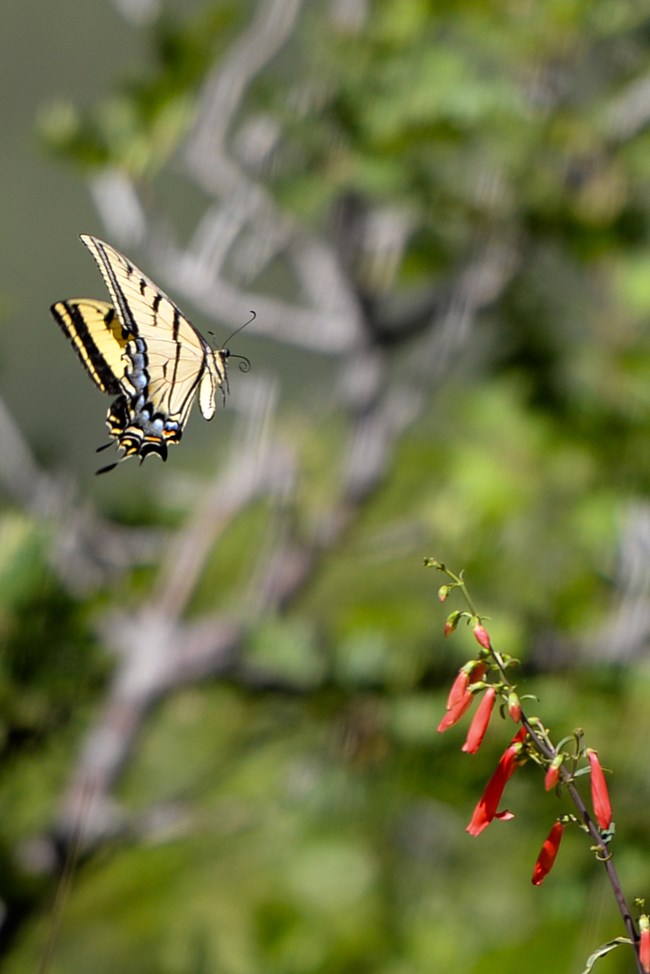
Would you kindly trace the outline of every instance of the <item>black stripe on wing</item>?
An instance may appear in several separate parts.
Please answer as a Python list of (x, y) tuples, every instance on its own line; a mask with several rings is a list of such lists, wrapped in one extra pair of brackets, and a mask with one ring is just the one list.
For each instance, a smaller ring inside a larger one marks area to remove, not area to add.
[(121, 382), (125, 368), (123, 356), (126, 341), (122, 336), (122, 328), (116, 318), (114, 308), (105, 302), (82, 299), (72, 299), (58, 302), (51, 306), (51, 313), (71, 343), (84, 367), (100, 390), (109, 394), (118, 394), (121, 390)]
[[(127, 280), (135, 273), (140, 273), (136, 267), (120, 254), (109, 248), (99, 239), (82, 235), (81, 239), (88, 246), (96, 260), (105, 279), (116, 308), (119, 317), (124, 327), (133, 335), (138, 335), (138, 325), (117, 275), (114, 265), (117, 256)], [(142, 279), (140, 285), (141, 290), (146, 286), (147, 282)]]

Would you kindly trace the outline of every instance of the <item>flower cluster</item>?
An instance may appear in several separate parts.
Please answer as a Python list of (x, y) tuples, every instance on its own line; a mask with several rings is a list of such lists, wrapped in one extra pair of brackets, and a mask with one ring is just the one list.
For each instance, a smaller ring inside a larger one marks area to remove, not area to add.
[[(474, 755), (482, 744), (497, 704), (502, 718), (509, 716), (519, 728), (502, 754), (472, 814), (466, 832), (477, 837), (496, 819), (504, 821), (514, 818), (513, 812), (500, 808), (507, 783), (516, 771), (529, 761), (544, 770), (544, 788), (571, 800), (576, 811), (557, 816), (540, 850), (532, 874), (532, 884), (539, 887), (555, 863), (567, 824), (574, 824), (590, 835), (592, 851), (605, 868), (629, 936), (605, 944), (596, 953), (600, 957), (621, 942), (635, 946), (639, 971), (650, 974), (650, 918), (643, 912), (635, 925), (625, 901), (609, 847), (613, 836), (612, 809), (605, 775), (597, 751), (584, 745), (582, 731), (577, 731), (555, 745), (540, 718), (527, 715), (507, 671), (516, 661), (495, 650), (488, 631), (473, 605), (461, 574), (456, 575), (435, 559), (429, 559), (424, 563), (447, 575), (448, 582), (438, 589), (438, 598), (442, 603), (457, 589), (462, 596), (468, 609), (452, 611), (447, 617), (444, 629), (445, 636), (452, 635), (463, 621), (470, 627), (480, 650), (458, 672), (448, 697), (446, 711), (438, 726), (438, 731), (444, 732), (460, 721), (477, 696), (479, 700), (461, 751)], [(591, 812), (576, 784), (585, 775), (590, 776)]]
[[(534, 753), (534, 760), (546, 766), (544, 783), (547, 791), (557, 787), (562, 779), (562, 770), (567, 757), (562, 751), (555, 751), (549, 743), (545, 748), (546, 733), (540, 742), (541, 730), (523, 716), (520, 701), (515, 689), (507, 680), (486, 628), (478, 621), (473, 624), (473, 634), (484, 654), (480, 659), (472, 659), (459, 670), (448, 696), (446, 712), (438, 726), (438, 732), (444, 732), (458, 722), (470, 707), (474, 696), (482, 695), (469, 727), (462, 751), (469, 754), (477, 753), (485, 735), (497, 700), (501, 695), (508, 713), (521, 726), (502, 755), (475, 808), (467, 828), (469, 835), (477, 836), (495, 819), (508, 820), (514, 817), (512, 811), (499, 809), (505, 786), (516, 770)], [(589, 762), (593, 813), (601, 831), (608, 834), (612, 821), (612, 812), (605, 776), (596, 751), (588, 747), (582, 752)], [(540, 885), (554, 864), (567, 821), (574, 820), (570, 817), (556, 821), (543, 845), (534, 868), (532, 879), (533, 885)], [(491, 682), (489, 677), (495, 670), (501, 678), (498, 683)]]

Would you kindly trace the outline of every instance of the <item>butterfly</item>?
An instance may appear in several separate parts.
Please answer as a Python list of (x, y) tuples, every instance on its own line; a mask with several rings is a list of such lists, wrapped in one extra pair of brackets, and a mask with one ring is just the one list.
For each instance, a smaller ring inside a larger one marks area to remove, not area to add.
[(84, 298), (59, 301), (51, 306), (53, 316), (71, 342), (86, 371), (101, 391), (116, 397), (107, 414), (107, 426), (112, 439), (102, 450), (115, 443), (122, 453), (118, 461), (96, 472), (106, 473), (127, 457), (139, 457), (141, 461), (153, 453), (166, 462), (169, 445), (179, 443), (193, 403), (197, 395), (201, 413), (207, 421), (214, 416), (219, 391), (224, 402), (228, 386), (227, 363), (230, 353), (227, 348), (214, 350), (172, 300), (130, 260), (108, 244), (93, 236), (82, 234), (81, 239), (98, 264), (110, 294), (111, 302)]

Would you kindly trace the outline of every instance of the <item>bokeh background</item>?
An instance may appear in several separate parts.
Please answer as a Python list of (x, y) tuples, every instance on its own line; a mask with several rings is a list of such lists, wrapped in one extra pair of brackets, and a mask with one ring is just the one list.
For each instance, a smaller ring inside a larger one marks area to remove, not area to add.
[[(475, 650), (468, 629), (443, 640), (445, 614), (426, 555), (463, 569), (497, 646), (521, 660), (519, 685), (556, 739), (582, 727), (612, 775), (616, 859), (628, 899), (648, 894), (650, 547), (650, 17), (642, 4), (619, 0), (478, 3), (423, 0), (192, 0), (57, 0), (41, 3), (8, 2), (0, 31), (2, 274), (0, 281), (0, 841), (3, 963), (6, 971), (274, 974), (579, 971), (599, 943), (624, 933), (603, 873), (578, 830), (566, 836), (555, 870), (539, 890), (529, 884), (538, 848), (565, 801), (544, 793), (539, 771), (528, 765), (509, 784), (507, 804), (517, 815), (471, 840), (464, 826), (513, 729), (496, 717), (478, 756), (462, 756), (463, 727), (436, 733), (452, 675)], [(196, 414), (166, 465), (129, 463), (95, 479), (106, 407), (47, 312), (53, 300), (106, 294), (99, 273), (77, 236), (92, 232), (128, 254), (220, 345), (255, 311), (257, 316), (229, 345), (253, 362), (246, 376), (231, 361), (229, 403), (209, 425)], [(603, 972), (631, 971), (633, 958), (622, 950), (600, 962)]]

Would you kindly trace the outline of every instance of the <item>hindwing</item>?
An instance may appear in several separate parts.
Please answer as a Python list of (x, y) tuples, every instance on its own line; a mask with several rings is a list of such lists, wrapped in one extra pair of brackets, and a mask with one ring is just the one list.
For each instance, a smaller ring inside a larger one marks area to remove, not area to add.
[(103, 301), (88, 299), (71, 299), (57, 302), (50, 307), (55, 319), (70, 340), (81, 362), (92, 379), (103, 393), (117, 394), (121, 391), (123, 378), (127, 367), (126, 348), (128, 339), (124, 335), (124, 330), (111, 305)]

